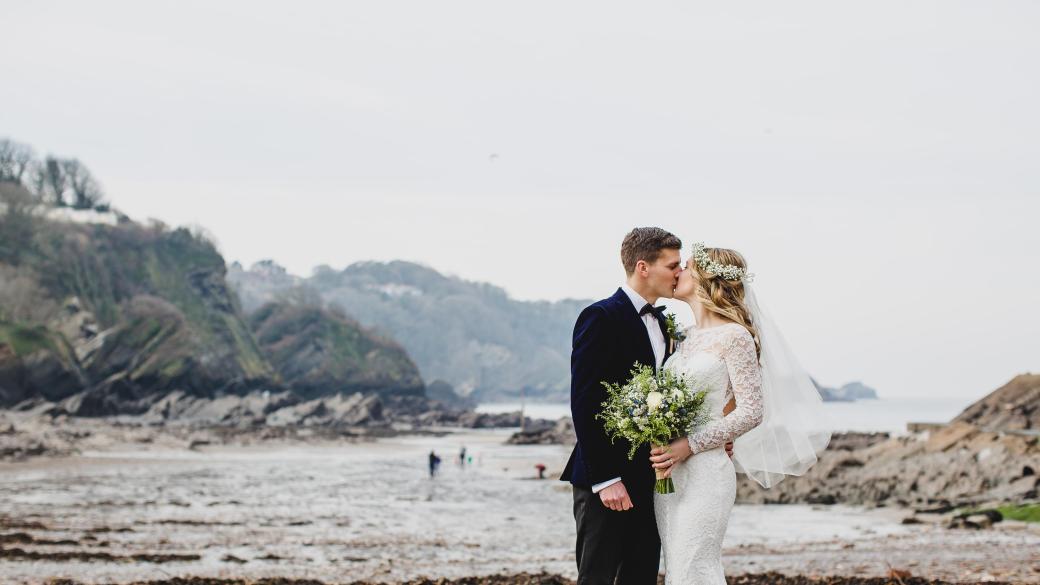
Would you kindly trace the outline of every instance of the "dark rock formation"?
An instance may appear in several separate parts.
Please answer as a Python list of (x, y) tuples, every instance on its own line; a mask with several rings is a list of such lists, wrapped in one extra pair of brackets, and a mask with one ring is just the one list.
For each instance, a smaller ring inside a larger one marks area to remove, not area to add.
[(302, 306), (285, 303), (268, 303), (253, 313), (248, 320), (262, 352), (271, 362), (285, 384), (304, 399), (353, 392), (423, 396), (424, 386), (418, 370), (405, 351), (395, 342), (368, 331), (341, 313), (313, 306)]
[(38, 397), (50, 400), (60, 400), (81, 390), (87, 385), (87, 378), (79, 365), (72, 348), (62, 337), (42, 326), (31, 326), (0, 322), (0, 407), (13, 405), (28, 399)]
[(469, 397), (464, 397), (457, 394), (452, 386), (448, 383), (442, 380), (436, 380), (427, 385), (426, 392), (428, 398), (439, 403), (448, 408), (464, 410), (477, 407), (476, 401)]
[(266, 416), (265, 424), (269, 426), (320, 426), (336, 428), (341, 427), (353, 427), (385, 422), (383, 405), (377, 396), (358, 393), (348, 396), (339, 395), (311, 400), (275, 410)]
[(848, 451), (855, 451), (868, 448), (874, 445), (888, 440), (890, 437), (889, 433), (880, 432), (876, 433), (850, 432), (833, 434), (827, 448), (828, 450), (837, 451), (841, 450)]
[[(504, 413), (480, 413), (472, 411), (467, 411), (458, 416), (456, 422), (458, 426), (468, 428), (496, 428), (521, 427), (521, 416), (520, 411)], [(531, 419), (525, 417), (525, 423), (530, 425)]]
[(554, 423), (547, 425), (536, 425), (524, 431), (513, 434), (507, 442), (511, 444), (557, 444), (570, 445), (576, 442), (572, 418), (564, 417)]
[(854, 448), (838, 434), (814, 467), (802, 477), (790, 477), (766, 491), (745, 476), (738, 476), (738, 501), (746, 503), (833, 503), (894, 505), (933, 507), (941, 503), (964, 505), (982, 501), (1020, 501), (1036, 498), (1040, 481), (1026, 470), (1040, 465), (1040, 441), (1033, 437), (986, 432), (967, 423), (957, 423), (926, 435), (899, 437), (878, 441), (871, 439), (865, 443), (862, 435), (853, 441)]

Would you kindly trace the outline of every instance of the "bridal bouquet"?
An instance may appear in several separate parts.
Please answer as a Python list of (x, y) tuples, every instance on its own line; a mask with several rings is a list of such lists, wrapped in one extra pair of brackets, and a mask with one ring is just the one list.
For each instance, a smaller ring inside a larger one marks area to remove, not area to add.
[[(628, 455), (631, 460), (640, 445), (649, 443), (653, 446), (665, 446), (672, 440), (687, 433), (702, 415), (707, 391), (693, 391), (684, 377), (669, 370), (662, 370), (656, 374), (651, 366), (640, 366), (637, 362), (631, 372), (631, 379), (623, 385), (602, 383), (607, 389), (609, 397), (603, 404), (603, 412), (597, 417), (604, 420), (604, 426), (612, 441), (622, 437), (632, 443)], [(654, 490), (660, 494), (674, 493), (674, 485), (670, 477), (664, 477), (665, 470), (655, 470), (657, 479)]]

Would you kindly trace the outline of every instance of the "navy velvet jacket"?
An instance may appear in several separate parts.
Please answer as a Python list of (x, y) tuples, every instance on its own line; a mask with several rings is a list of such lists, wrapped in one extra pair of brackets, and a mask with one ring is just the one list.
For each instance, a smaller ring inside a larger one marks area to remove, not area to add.
[[(645, 324), (625, 292), (620, 287), (613, 296), (590, 305), (579, 315), (573, 333), (571, 361), (571, 409), (577, 442), (560, 479), (587, 488), (619, 476), (632, 498), (652, 497), (654, 474), (649, 461), (650, 446), (642, 446), (630, 461), (627, 455), (631, 443), (622, 439), (611, 442), (604, 429), (603, 421), (596, 418), (608, 396), (602, 382), (623, 384), (629, 380), (631, 370), (636, 362), (653, 367), (655, 363), (653, 350)], [(668, 347), (665, 323), (659, 322)]]

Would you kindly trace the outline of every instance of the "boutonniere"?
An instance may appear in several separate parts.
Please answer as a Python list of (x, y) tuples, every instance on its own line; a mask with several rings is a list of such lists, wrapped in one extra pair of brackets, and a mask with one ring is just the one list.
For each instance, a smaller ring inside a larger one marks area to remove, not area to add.
[(678, 324), (674, 313), (667, 313), (665, 316), (665, 326), (668, 338), (676, 344), (682, 342), (686, 337), (685, 333), (680, 328)]

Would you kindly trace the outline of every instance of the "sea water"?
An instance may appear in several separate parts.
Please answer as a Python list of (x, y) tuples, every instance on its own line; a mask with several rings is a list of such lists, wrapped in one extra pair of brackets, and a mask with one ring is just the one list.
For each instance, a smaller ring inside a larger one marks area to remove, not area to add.
[[(824, 407), (827, 427), (833, 432), (888, 432), (894, 434), (906, 433), (907, 422), (944, 423), (955, 417), (974, 400), (970, 399), (930, 398), (891, 398), (893, 399), (863, 400), (851, 402), (825, 402)], [(523, 406), (525, 415), (536, 419), (541, 418), (553, 420), (570, 415), (569, 405), (565, 403), (528, 403)], [(497, 413), (521, 410), (520, 402), (482, 404), (476, 409), (481, 412)]]

